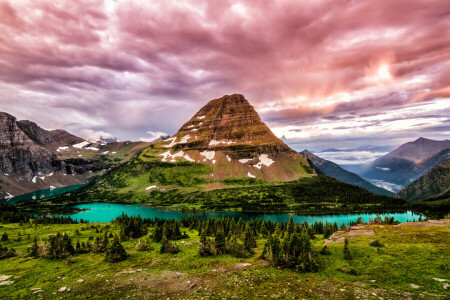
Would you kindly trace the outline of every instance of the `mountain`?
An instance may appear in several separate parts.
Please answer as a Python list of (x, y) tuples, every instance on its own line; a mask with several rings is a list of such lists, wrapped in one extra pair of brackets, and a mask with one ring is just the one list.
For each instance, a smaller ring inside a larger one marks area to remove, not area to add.
[(330, 161), (321, 158), (315, 155), (307, 150), (305, 150), (300, 153), (304, 156), (324, 175), (335, 178), (343, 182), (358, 186), (368, 190), (376, 194), (391, 196), (395, 193), (376, 186), (366, 181), (356, 174), (348, 171), (342, 168), (338, 165)]
[(53, 151), (63, 146), (71, 145), (83, 142), (84, 139), (71, 134), (64, 130), (59, 129), (50, 131), (45, 130), (32, 121), (23, 120), (21, 121), (17, 121), (17, 127), (21, 129), (28, 137), (38, 145), (42, 146), (48, 150)]
[(417, 180), (408, 186), (399, 191), (394, 197), (406, 199), (409, 202), (415, 202), (426, 199), (439, 197), (448, 194), (450, 198), (450, 160), (439, 164), (433, 168), (428, 172)]
[(210, 176), (215, 178), (238, 177), (248, 177), (273, 181), (278, 180), (285, 181), (294, 180), (307, 175), (311, 170), (307, 160), (276, 137), (261, 119), (250, 103), (241, 95), (234, 94), (210, 101), (186, 123), (181, 127), (177, 133), (165, 141), (154, 144), (148, 152), (161, 158), (158, 160), (173, 162), (180, 160), (202, 163), (210, 166), (214, 169)]
[(450, 144), (450, 140), (439, 141), (427, 139), (422, 137), (414, 141), (402, 145), (386, 155), (377, 159), (366, 168), (360, 175), (366, 179), (377, 180), (381, 180), (402, 186), (406, 186), (417, 179), (428, 171), (437, 164), (448, 159)]
[(13, 116), (0, 111), (0, 198), (15, 196), (41, 189), (46, 189), (52, 187), (59, 187), (84, 183), (94, 174), (129, 159), (147, 147), (150, 143), (114, 143), (99, 147), (63, 130), (55, 130), (49, 131), (42, 128), (35, 123), (27, 120), (19, 121)]
[[(308, 213), (375, 211), (399, 209), (407, 202), (402, 199), (397, 199), (383, 195), (376, 195), (360, 187), (341, 182), (336, 179), (316, 174), (315, 169), (304, 156), (289, 148), (284, 142), (277, 138), (261, 120), (255, 110), (243, 96), (234, 94), (210, 101), (175, 133), (169, 139), (152, 144), (138, 155), (127, 162), (107, 172), (85, 187), (66, 195), (60, 195), (43, 203), (37, 202), (40, 209), (51, 209), (80, 201), (95, 202), (102, 201), (115, 202), (144, 203), (159, 207), (193, 210), (239, 210), (252, 212), (261, 211), (286, 211)], [(25, 202), (20, 204), (22, 208), (32, 204)]]

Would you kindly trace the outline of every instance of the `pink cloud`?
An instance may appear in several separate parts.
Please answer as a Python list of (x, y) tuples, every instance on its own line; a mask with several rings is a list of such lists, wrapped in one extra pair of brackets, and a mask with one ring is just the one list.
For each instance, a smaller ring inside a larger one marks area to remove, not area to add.
[[(132, 135), (136, 132), (175, 130), (184, 120), (168, 121), (167, 116), (185, 119), (208, 100), (232, 93), (243, 93), (259, 110), (277, 102), (277, 112), (263, 111), (266, 118), (292, 122), (300, 119), (348, 112), (365, 114), (382, 109), (387, 110), (418, 101), (431, 101), (439, 97), (448, 97), (450, 53), (450, 6), (446, 0), (421, 1), (417, 0), (379, 1), (358, 0), (350, 1), (188, 1), (184, 2), (152, 1), (141, 3), (133, 1), (0, 1), (0, 83), (7, 89), (38, 92), (41, 103), (77, 112), (72, 116), (79, 122), (90, 120), (89, 126), (97, 126), (96, 130), (120, 131)], [(19, 93), (0, 97), (0, 105), (6, 110), (15, 110), (14, 103), (22, 103), (30, 110), (26, 115), (32, 115), (33, 106), (27, 106), (33, 99)], [(117, 122), (125, 108), (132, 109), (128, 103), (132, 103), (144, 113), (134, 113), (135, 119), (126, 126), (126, 120)], [(147, 117), (157, 106), (166, 109), (164, 117), (156, 116), (151, 120)], [(344, 94), (362, 95), (346, 101), (338, 98)]]

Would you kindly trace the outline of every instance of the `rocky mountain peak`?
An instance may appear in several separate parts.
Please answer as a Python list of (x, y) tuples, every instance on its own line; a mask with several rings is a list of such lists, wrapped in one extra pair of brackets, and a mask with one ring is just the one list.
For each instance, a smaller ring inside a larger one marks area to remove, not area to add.
[(162, 156), (162, 162), (175, 162), (179, 160), (183, 160), (212, 165), (215, 171), (209, 176), (216, 178), (231, 177), (240, 177), (263, 178), (267, 180), (294, 180), (313, 171), (306, 160), (302, 155), (291, 149), (282, 141), (278, 139), (261, 119), (255, 109), (242, 95), (234, 94), (225, 96), (210, 101), (203, 107), (170, 138), (151, 147), (154, 154), (156, 149), (160, 151), (156, 156)]
[(264, 122), (262, 122), (258, 114), (252, 105), (247, 101), (243, 95), (234, 94), (232, 95), (226, 95), (220, 98), (212, 100), (203, 107), (187, 122), (183, 125), (175, 136), (184, 139), (189, 142), (191, 146), (198, 148), (220, 148), (242, 146), (256, 147), (268, 150), (275, 147), (280, 151), (293, 151), (274, 135)]

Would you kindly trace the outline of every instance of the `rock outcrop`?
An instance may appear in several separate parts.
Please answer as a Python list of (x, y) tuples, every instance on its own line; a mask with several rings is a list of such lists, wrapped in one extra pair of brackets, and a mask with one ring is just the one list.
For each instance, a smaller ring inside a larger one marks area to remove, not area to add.
[(57, 159), (55, 154), (53, 154), (48, 150), (42, 146), (37, 144), (18, 126), (16, 118), (6, 113), (0, 113), (0, 172), (4, 174), (15, 174), (26, 179), (31, 179), (35, 176), (42, 176), (54, 172), (57, 164)]
[(42, 128), (35, 123), (27, 120), (17, 121), (17, 126), (32, 140), (37, 144), (42, 146), (51, 151), (54, 151), (60, 147), (77, 144), (85, 141), (83, 139), (71, 134), (64, 130), (59, 129), (50, 131), (48, 131)]

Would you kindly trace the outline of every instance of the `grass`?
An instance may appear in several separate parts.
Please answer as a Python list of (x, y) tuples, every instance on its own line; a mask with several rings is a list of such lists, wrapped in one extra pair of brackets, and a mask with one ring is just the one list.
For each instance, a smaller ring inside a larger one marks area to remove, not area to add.
[[(349, 237), (349, 247), (354, 259), (350, 262), (343, 260), (343, 242), (327, 244), (332, 255), (318, 256), (322, 266), (319, 272), (303, 274), (267, 266), (266, 262), (258, 259), (264, 240), (259, 238), (256, 254), (248, 259), (239, 259), (226, 255), (204, 258), (197, 254), (199, 239), (196, 231), (188, 231), (190, 239), (177, 242), (183, 252), (175, 255), (158, 253), (160, 244), (151, 243), (156, 250), (149, 252), (139, 252), (133, 249), (138, 240), (122, 242), (130, 256), (124, 261), (116, 264), (106, 263), (103, 254), (91, 254), (74, 255), (74, 264), (66, 265), (64, 260), (33, 259), (26, 256), (27, 249), (31, 244), (35, 235), (45, 241), (51, 233), (66, 232), (75, 241), (87, 241), (89, 236), (103, 236), (104, 231), (119, 233), (117, 225), (108, 224), (42, 225), (35, 226), (14, 224), (7, 224), (0, 227), (0, 233), (7, 232), (10, 238), (8, 242), (1, 242), (3, 246), (12, 247), (24, 255), (0, 261), (0, 274), (13, 276), (14, 283), (8, 286), (0, 286), (0, 299), (39, 298), (50, 299), (60, 297), (78, 299), (86, 299), (88, 295), (93, 299), (149, 299), (174, 299), (209, 298), (213, 299), (278, 297), (285, 299), (355, 299), (359, 298), (410, 299), (445, 299), (450, 293), (443, 288), (444, 284), (432, 278), (446, 279), (450, 283), (449, 265), (450, 253), (450, 226), (414, 227), (409, 225), (393, 226), (371, 225), (363, 229), (374, 229), (375, 236)], [(386, 246), (379, 252), (368, 244), (377, 239)], [(323, 241), (320, 235), (313, 241), (316, 252), (322, 248)], [(57, 293), (58, 289), (69, 286), (71, 292)], [(42, 293), (32, 294), (32, 288), (42, 288)], [(251, 263), (249, 267), (239, 267), (238, 263)], [(23, 241), (16, 241), (19, 232), (23, 235)], [(91, 225), (97, 226), (101, 232), (97, 234)], [(351, 269), (359, 275), (348, 274)], [(76, 283), (81, 278), (84, 283)], [(78, 228), (79, 235), (74, 235)]]

